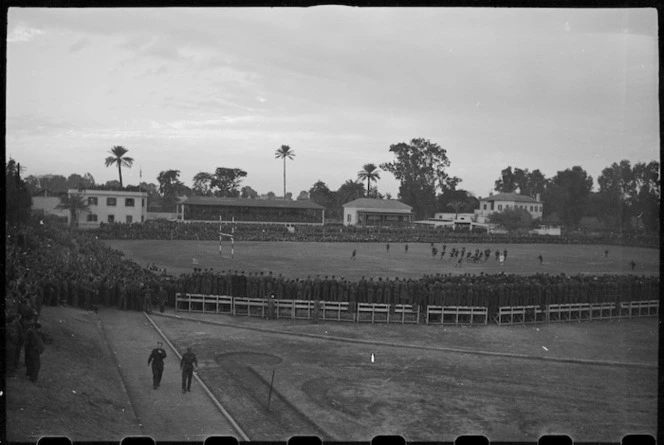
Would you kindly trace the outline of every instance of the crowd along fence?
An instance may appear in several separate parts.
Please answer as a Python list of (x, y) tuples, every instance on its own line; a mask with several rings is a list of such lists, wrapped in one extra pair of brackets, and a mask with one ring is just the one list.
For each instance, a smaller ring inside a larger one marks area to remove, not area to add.
[(234, 316), (242, 316), (281, 319), (293, 319), (364, 323), (385, 323), (441, 325), (485, 325), (491, 322), (500, 325), (539, 323), (574, 322), (638, 317), (659, 316), (659, 300), (649, 300), (612, 303), (607, 302), (509, 306), (498, 306), (492, 314), (488, 307), (476, 306), (454, 306), (397, 304), (337, 302), (338, 301), (266, 299), (183, 293), (177, 293), (176, 298), (176, 311), (195, 313), (224, 314)]

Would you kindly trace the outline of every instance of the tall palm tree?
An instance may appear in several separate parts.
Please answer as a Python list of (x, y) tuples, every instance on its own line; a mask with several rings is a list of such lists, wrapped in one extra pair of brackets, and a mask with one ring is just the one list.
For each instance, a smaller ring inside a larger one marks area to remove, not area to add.
[(78, 194), (74, 194), (70, 195), (64, 195), (60, 198), (61, 202), (54, 208), (58, 209), (62, 209), (70, 211), (70, 225), (78, 227), (78, 217), (81, 211), (88, 211), (89, 207), (87, 203), (84, 199), (82, 195)]
[(108, 152), (114, 156), (108, 156), (105, 160), (105, 166), (108, 167), (113, 164), (117, 164), (119, 175), (120, 186), (123, 187), (121, 168), (123, 166), (131, 168), (134, 160), (130, 157), (126, 157), (125, 155), (128, 151), (125, 147), (121, 146), (115, 146)]
[(379, 171), (376, 165), (372, 163), (368, 163), (363, 166), (363, 170), (358, 172), (358, 179), (363, 180), (367, 179), (367, 197), (370, 193), (370, 185), (372, 181), (375, 182), (380, 179)]
[(283, 145), (275, 151), (275, 159), (280, 159), (280, 158), (284, 160), (284, 192), (283, 196), (286, 197), (286, 159), (293, 159), (295, 155), (293, 150), (287, 145)]

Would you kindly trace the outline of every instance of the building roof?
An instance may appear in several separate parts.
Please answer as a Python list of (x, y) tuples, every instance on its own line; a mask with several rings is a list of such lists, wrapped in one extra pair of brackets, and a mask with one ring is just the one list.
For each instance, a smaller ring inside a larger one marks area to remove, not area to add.
[(541, 202), (527, 195), (522, 195), (515, 193), (500, 193), (495, 195), (494, 195), (483, 198), (479, 201), (489, 201), (487, 202), (496, 201), (523, 202), (527, 202), (536, 203)]
[(180, 204), (190, 205), (211, 206), (246, 207), (279, 208), (310, 209), (323, 210), (324, 207), (317, 204), (310, 200), (265, 200), (257, 199), (235, 198), (205, 197), (203, 196), (191, 196), (180, 199)]
[(393, 200), (365, 198), (360, 198), (342, 205), (344, 208), (348, 207), (365, 209), (370, 210), (402, 210), (411, 211), (412, 207), (397, 200)]

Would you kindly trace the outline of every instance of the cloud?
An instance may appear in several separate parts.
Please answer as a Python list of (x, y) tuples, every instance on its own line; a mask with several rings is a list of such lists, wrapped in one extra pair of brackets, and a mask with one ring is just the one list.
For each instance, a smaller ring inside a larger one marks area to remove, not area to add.
[(38, 36), (44, 34), (44, 31), (40, 30), (40, 29), (28, 27), (24, 25), (17, 25), (9, 34), (7, 38), (7, 42), (9, 43), (28, 42), (34, 40)]
[(76, 52), (82, 49), (90, 44), (90, 41), (86, 38), (84, 38), (79, 40), (70, 46), (69, 49), (70, 52)]

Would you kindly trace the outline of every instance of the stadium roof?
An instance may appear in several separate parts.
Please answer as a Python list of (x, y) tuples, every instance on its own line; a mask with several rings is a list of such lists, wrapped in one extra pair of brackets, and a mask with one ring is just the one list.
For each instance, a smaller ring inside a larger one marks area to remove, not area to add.
[(245, 207), (280, 208), (310, 209), (323, 210), (324, 207), (317, 204), (310, 200), (268, 200), (256, 199), (234, 198), (204, 197), (202, 196), (193, 196), (180, 199), (180, 204), (191, 205), (214, 206)]
[(343, 204), (343, 208), (347, 207), (380, 210), (404, 210), (411, 211), (412, 207), (397, 200), (393, 200), (365, 198), (360, 198)]
[(502, 201), (525, 202), (530, 202), (534, 203), (541, 202), (536, 199), (526, 195), (522, 195), (515, 193), (500, 193), (498, 194), (489, 196), (480, 200), (483, 201)]

